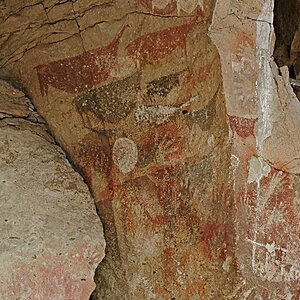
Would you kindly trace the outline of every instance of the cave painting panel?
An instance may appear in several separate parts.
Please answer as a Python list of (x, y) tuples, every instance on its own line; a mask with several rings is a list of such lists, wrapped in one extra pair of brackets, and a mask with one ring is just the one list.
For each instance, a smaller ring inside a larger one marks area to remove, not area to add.
[(143, 65), (147, 63), (153, 63), (161, 60), (165, 58), (173, 52), (178, 47), (182, 49), (183, 55), (187, 56), (186, 49), (186, 43), (189, 32), (200, 22), (196, 19), (192, 21), (192, 22), (158, 31), (149, 33), (141, 36), (127, 45), (127, 53), (129, 57), (136, 61), (138, 68)]
[[(230, 242), (228, 225), (219, 214), (211, 215), (209, 209), (201, 212), (200, 200), (212, 207), (217, 203), (231, 201), (219, 198), (224, 192), (209, 190), (202, 200), (198, 189), (214, 179), (212, 175), (216, 163), (212, 160), (202, 161), (202, 149), (198, 152), (190, 149), (191, 138), (197, 140), (197, 134), (210, 131), (218, 120), (217, 100), (221, 90), (221, 85), (209, 92), (209, 100), (202, 87), (214, 77), (218, 58), (213, 51), (205, 61), (202, 60), (206, 50), (201, 50), (192, 59), (187, 52), (187, 39), (192, 30), (200, 23), (199, 18), (191, 17), (183, 24), (142, 35), (120, 47), (125, 58), (136, 63), (137, 68), (128, 77), (99, 82), (99, 86), (80, 91), (74, 98), (74, 106), (81, 117), (86, 128), (91, 129), (92, 133), (81, 143), (79, 154), (83, 171), (95, 194), (97, 206), (104, 216), (103, 221), (109, 237), (109, 254), (122, 265), (122, 255), (127, 258), (122, 271), (127, 272), (132, 295), (138, 294), (138, 290), (144, 290), (155, 298), (168, 298), (173, 290), (185, 299), (204, 297), (210, 288), (203, 284), (199, 273), (195, 272), (193, 260), (202, 261), (209, 277), (214, 271), (210, 266), (216, 263), (222, 265), (232, 253)], [(166, 70), (167, 74), (159, 70), (159, 76), (154, 77), (146, 73), (153, 67), (157, 69), (163, 59), (176, 65)], [(179, 68), (176, 60), (179, 53), (188, 58)], [(178, 270), (186, 274), (178, 277)], [(124, 255), (124, 248), (129, 249)]]
[(82, 54), (69, 58), (61, 59), (47, 64), (39, 65), (36, 68), (38, 79), (39, 81), (41, 94), (44, 96), (48, 94), (48, 87), (49, 85), (57, 89), (73, 94), (79, 93), (88, 90), (94, 86), (103, 82), (108, 78), (112, 69), (117, 68), (117, 53), (120, 40), (124, 32), (128, 25), (125, 25), (115, 37), (107, 46), (87, 51)]
[[(183, 243), (188, 243), (201, 259), (208, 261), (218, 261), (223, 264), (229, 254), (227, 227), (218, 216), (209, 216), (203, 219), (199, 214), (197, 207), (193, 199), (193, 190), (200, 184), (194, 175), (194, 161), (186, 159), (190, 132), (188, 123), (192, 121), (188, 118), (178, 121), (183, 118), (181, 113), (176, 117), (156, 127), (146, 123), (142, 125), (144, 129), (135, 137), (114, 137), (115, 132), (101, 131), (101, 144), (98, 140), (98, 148), (93, 142), (93, 147), (89, 147), (90, 142), (82, 146), (81, 156), (84, 160), (84, 169), (91, 181), (99, 171), (104, 177), (102, 188), (97, 197), (98, 207), (103, 211), (111, 210), (110, 214), (118, 216), (118, 232), (126, 237), (126, 243), (131, 246), (130, 259), (141, 265), (149, 263), (165, 282), (147, 284), (156, 297), (168, 296), (170, 290), (174, 288), (173, 281), (177, 277), (178, 261), (183, 272), (192, 272), (191, 255), (181, 249), (177, 253), (176, 244)], [(203, 296), (205, 288), (196, 280), (198, 286), (192, 287), (191, 277), (181, 279), (189, 287), (184, 291), (185, 298)], [(215, 111), (215, 98), (203, 109)], [(207, 173), (201, 180), (205, 181), (211, 175)], [(212, 163), (208, 162), (204, 169), (209, 169)], [(136, 267), (129, 265), (128, 273)], [(216, 192), (217, 198), (224, 190)], [(167, 245), (160, 241), (169, 241)], [(98, 163), (94, 163), (97, 156)], [(136, 280), (133, 274), (132, 280)], [(182, 232), (186, 233), (183, 237)]]
[[(297, 203), (297, 195), (293, 187), (294, 183), (293, 176), (268, 167), (268, 171), (260, 174), (257, 178), (248, 184), (246, 193), (242, 196), (248, 205), (249, 215), (248, 222), (249, 226), (247, 232), (241, 232), (250, 248), (252, 257), (251, 264), (252, 271), (264, 281), (294, 283), (296, 286), (300, 281), (300, 269), (299, 260), (300, 250), (299, 245), (300, 241), (299, 234), (300, 219), (296, 209)], [(254, 159), (250, 164), (250, 169)], [(255, 210), (250, 208), (255, 206)]]

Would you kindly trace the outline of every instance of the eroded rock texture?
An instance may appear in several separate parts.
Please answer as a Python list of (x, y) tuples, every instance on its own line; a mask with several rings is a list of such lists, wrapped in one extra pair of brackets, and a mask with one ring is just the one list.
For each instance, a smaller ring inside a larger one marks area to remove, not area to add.
[(103, 223), (108, 244), (106, 258), (97, 270), (95, 299), (295, 299), (299, 298), (299, 135), (297, 131), (299, 123), (299, 103), (289, 83), (289, 71), (295, 61), (280, 65), (280, 71), (272, 59), (274, 39), (272, 24), (273, 20), (273, 0), (267, 0), (219, 0), (94, 0), (61, 1), (55, 0), (34, 0), (26, 2), (12, 1), (2, 4), (0, 75), (13, 81), (26, 89), (40, 113), (46, 120), (56, 139), (68, 153), (73, 162), (80, 168), (94, 194)]
[[(274, 1), (269, 0), (252, 2), (231, 0), (225, 6), (223, 1), (217, 1), (213, 23), (210, 30), (212, 38), (220, 51), (228, 116), (233, 136), (232, 162), (234, 169), (236, 215), (235, 219), (236, 241), (237, 246), (236, 255), (239, 269), (245, 281), (236, 297), (243, 299), (299, 299), (300, 291), (300, 250), (299, 245), (300, 229), (299, 206), (300, 142), (299, 124), (300, 104), (290, 84), (288, 65), (286, 59), (280, 69), (273, 60), (274, 31), (272, 26)], [(277, 34), (279, 39), (276, 50), (287, 41), (286, 45), (294, 39), (293, 34), (297, 33), (297, 26), (292, 30), (293, 26), (300, 20), (286, 20), (286, 35), (283, 39), (285, 30), (282, 26)], [(292, 9), (298, 5), (295, 1), (278, 1), (276, 11), (280, 12), (278, 25), (284, 26), (283, 16), (290, 14), (279, 9), (290, 9), (292, 19), (298, 12)], [(275, 57), (280, 65), (278, 51)]]
[(19, 81), (32, 98), (38, 110), (47, 121), (55, 137), (68, 153), (74, 163), (80, 167), (94, 194), (104, 226), (107, 243), (107, 255), (98, 270), (96, 279), (98, 284), (94, 299), (220, 299), (231, 294), (235, 271), (233, 224), (231, 218), (233, 200), (230, 170), (230, 147), (226, 117), (219, 54), (207, 34), (214, 7), (214, 1), (158, 1), (144, 0), (82, 1), (33, 1), (25, 7), (18, 1), (10, 1), (3, 10), (2, 33), (2, 75)]
[(1, 238), (0, 247), (0, 299), (88, 299), (95, 287), (94, 278), (95, 269), (104, 256), (104, 249), (105, 245), (101, 223), (96, 213), (95, 206), (88, 189), (79, 175), (75, 172), (67, 161), (63, 152), (58, 146), (50, 143), (54, 141), (47, 132), (42, 120), (23, 93), (14, 89), (5, 82), (0, 81), (0, 207), (0, 217)]

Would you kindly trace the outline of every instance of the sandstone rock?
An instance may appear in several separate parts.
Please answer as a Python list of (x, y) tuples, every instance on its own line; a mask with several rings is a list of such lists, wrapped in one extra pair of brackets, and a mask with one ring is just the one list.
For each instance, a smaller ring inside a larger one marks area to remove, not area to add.
[[(29, 20), (25, 9), (7, 19), (0, 29), (8, 38), (0, 58), (2, 65), (0, 73), (18, 80), (26, 88), (39, 112), (47, 122), (55, 138), (68, 154), (74, 164), (80, 167), (95, 197), (104, 224), (107, 243), (107, 255), (97, 272), (97, 290), (92, 297), (96, 299), (189, 299), (193, 298), (220, 299), (230, 296), (235, 281), (234, 234), (231, 218), (232, 186), (230, 171), (230, 154), (229, 133), (226, 117), (219, 57), (207, 33), (215, 1), (183, 0), (88, 1), (43, 1), (45, 14), (39, 3), (30, 7), (33, 18)], [(15, 31), (11, 30), (13, 17), (17, 18)], [(44, 21), (46, 14), (51, 22)]]
[[(105, 244), (100, 220), (96, 213), (94, 203), (87, 187), (78, 173), (74, 171), (60, 148), (47, 141), (48, 134), (39, 124), (11, 116), (10, 118), (0, 121), (0, 224), (1, 231), (0, 254), (0, 294), (2, 299), (88, 299), (95, 286), (93, 277), (95, 269), (104, 256)], [(16, 104), (10, 114), (17, 116), (23, 116), (24, 111), (30, 112), (25, 100), (21, 106)], [(8, 100), (0, 95), (5, 108)]]
[(30, 111), (28, 103), (28, 99), (25, 98), (23, 93), (15, 89), (14, 89), (5, 82), (6, 81), (0, 80), (0, 112), (2, 116), (8, 116), (22, 117), (26, 118), (30, 115)]
[[(212, 25), (210, 29), (211, 36), (219, 50), (221, 56), (225, 95), (233, 138), (232, 163), (234, 170), (236, 216), (235, 221), (236, 235), (236, 256), (239, 269), (244, 279), (243, 283), (235, 294), (236, 299), (299, 299), (300, 278), (299, 273), (299, 235), (300, 231), (299, 212), (299, 152), (300, 141), (299, 124), (300, 104), (291, 86), (287, 66), (279, 69), (272, 57), (274, 44), (273, 19), (274, 0), (252, 1), (250, 9), (248, 1), (230, 0), (225, 6), (223, 1), (217, 1)], [(275, 18), (280, 19), (274, 27), (282, 31), (276, 33), (277, 37), (275, 57), (280, 64), (284, 63), (284, 56), (279, 48), (292, 42), (296, 28), (294, 23), (299, 22), (299, 18), (292, 18), (300, 12), (294, 10), (295, 5), (299, 5), (298, 1), (278, 1)]]
[[(295, 32), (296, 18), (287, 20), (281, 16), (280, 29), (286, 22), (292, 28), (277, 34), (279, 43), (275, 43), (273, 31), (273, 0), (229, 0), (132, 0), (32, 1), (28, 9), (18, 1), (13, 0), (2, 8), (0, 74), (25, 88), (56, 138), (71, 159), (82, 171), (95, 197), (105, 228), (107, 243), (107, 256), (96, 272), (97, 289), (92, 299), (290, 299), (299, 297), (299, 135), (297, 131), (299, 105), (286, 75), (286, 69), (279, 70), (272, 60), (274, 43), (278, 54), (277, 62), (284, 63)], [(17, 122), (3, 110), (3, 123), (21, 127), (25, 121)], [(287, 1), (281, 0), (282, 7), (287, 7)]]

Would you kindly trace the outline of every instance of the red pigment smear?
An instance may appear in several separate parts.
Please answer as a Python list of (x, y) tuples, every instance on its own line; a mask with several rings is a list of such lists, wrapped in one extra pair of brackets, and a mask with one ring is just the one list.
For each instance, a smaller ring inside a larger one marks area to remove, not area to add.
[(197, 299), (204, 299), (205, 293), (205, 285), (203, 281), (201, 280), (192, 280), (191, 282), (187, 284), (184, 295), (184, 300), (188, 300), (192, 299), (197, 296)]
[(219, 257), (223, 260), (225, 260), (226, 247), (227, 243), (226, 238), (227, 240), (227, 235), (226, 230), (223, 225), (216, 222), (207, 222), (207, 223), (203, 225), (200, 235), (201, 243), (200, 241), (202, 251), (207, 259), (210, 260), (212, 259), (212, 255), (211, 242), (215, 239), (220, 236), (222, 237), (223, 243), (221, 251)]
[(178, 46), (184, 51), (186, 56), (186, 40), (188, 34), (197, 23), (195, 20), (193, 22), (174, 27), (151, 33), (141, 36), (132, 42), (126, 47), (128, 56), (140, 62), (146, 62), (151, 63), (163, 59), (174, 51)]
[[(197, 69), (193, 67), (187, 74), (184, 79), (181, 90), (180, 90), (178, 99), (177, 104), (184, 99), (188, 99), (192, 97), (194, 89), (195, 89), (196, 85), (206, 80), (209, 75), (211, 71), (212, 66), (218, 57), (218, 55), (216, 55), (211, 61)], [(194, 67), (194, 64), (196, 59), (195, 58), (192, 64)]]
[(254, 136), (254, 128), (256, 124), (257, 120), (258, 119), (252, 119), (235, 116), (228, 116), (229, 118), (230, 125), (233, 131), (237, 133), (240, 137), (245, 138), (249, 137), (250, 135)]
[(70, 93), (79, 93), (90, 89), (95, 85), (100, 83), (107, 79), (111, 70), (117, 66), (117, 51), (120, 40), (125, 30), (130, 25), (125, 25), (117, 35), (111, 42), (111, 43), (104, 47), (91, 50), (70, 58), (61, 59), (47, 64), (39, 65), (36, 68), (42, 96), (47, 95), (48, 93), (48, 86), (50, 85), (55, 88)]
[(255, 41), (251, 35), (247, 33), (243, 32), (241, 32), (240, 36), (239, 34), (234, 44), (234, 48), (233, 49), (237, 50), (236, 57), (239, 59), (237, 60), (241, 60), (243, 56), (243, 53), (240, 52), (241, 48), (241, 46), (244, 47), (248, 47), (254, 50), (255, 50)]

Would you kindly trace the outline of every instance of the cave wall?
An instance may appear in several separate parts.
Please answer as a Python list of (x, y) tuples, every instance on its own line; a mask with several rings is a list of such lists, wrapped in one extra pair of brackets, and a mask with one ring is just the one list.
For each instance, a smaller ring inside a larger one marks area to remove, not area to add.
[(0, 76), (9, 80), (26, 91), (47, 123), (56, 140), (64, 149), (73, 163), (82, 173), (93, 193), (104, 228), (107, 244), (106, 257), (98, 268), (95, 279), (98, 285), (92, 299), (297, 299), (299, 295), (299, 132), (299, 102), (290, 86), (288, 67), (279, 68), (272, 59), (275, 41), (273, 22), (274, 1), (270, 0), (239, 1), (203, 0), (101, 0), (60, 1), (56, 0), (32, 0), (25, 3), (18, 1), (1, 2), (1, 31)]
[(16, 84), (23, 86), (48, 124), (55, 138), (82, 172), (93, 192), (104, 228), (107, 244), (106, 257), (97, 270), (95, 299), (194, 298), (220, 298), (231, 292), (234, 281), (231, 275), (235, 274), (233, 226), (231, 220), (233, 198), (230, 168), (230, 153), (229, 132), (226, 116), (219, 54), (207, 34), (214, 7), (214, 1), (82, 1), (32, 1), (26, 7), (17, 1), (10, 2), (3, 11), (2, 32), (2, 77), (12, 78)]
[[(244, 281), (239, 293), (239, 299), (298, 299), (300, 293), (299, 250), (299, 178), (300, 166), (299, 153), (300, 147), (299, 120), (300, 104), (290, 84), (288, 65), (279, 68), (273, 58), (275, 39), (273, 24), (274, 1), (252, 1), (250, 5), (243, 1), (231, 0), (226, 7), (222, 1), (217, 1), (210, 33), (220, 52), (227, 111), (233, 136), (232, 161), (234, 180), (236, 248), (236, 256), (238, 267)], [(277, 45), (281, 44), (281, 36), (285, 31), (282, 26)], [(275, 17), (279, 19), (288, 12), (282, 12)], [(286, 23), (288, 32), (293, 21)], [(280, 25), (284, 26), (282, 18)]]
[(282, 67), (282, 66), (291, 64), (291, 50), (293, 42), (295, 35), (299, 28), (300, 4), (299, 0), (291, 1), (276, 0), (274, 3), (274, 30), (276, 33), (276, 38), (274, 52), (274, 57), (276, 62), (278, 66)]

